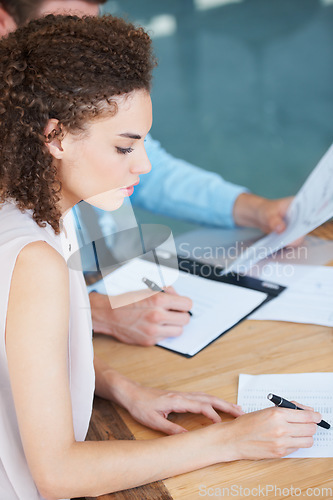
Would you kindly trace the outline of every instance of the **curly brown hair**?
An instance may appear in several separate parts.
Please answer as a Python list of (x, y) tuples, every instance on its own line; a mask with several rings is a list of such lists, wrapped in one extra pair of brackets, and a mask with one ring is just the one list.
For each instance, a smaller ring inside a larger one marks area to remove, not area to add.
[(44, 130), (50, 118), (59, 120), (61, 130), (74, 132), (84, 130), (84, 125), (105, 113), (115, 114), (117, 107), (112, 97), (130, 93), (135, 90), (150, 90), (152, 69), (155, 65), (150, 38), (144, 30), (113, 16), (96, 17), (50, 16), (32, 21), (0, 41), (0, 203), (13, 199), (21, 210), (33, 209), (33, 218), (42, 228), (47, 221), (58, 234), (61, 214), (58, 205), (61, 187), (52, 158), (45, 144)]
[[(15, 21), (18, 26), (23, 24), (30, 19), (32, 19), (35, 17), (38, 10), (43, 4), (45, 0), (1, 0), (0, 3), (3, 7), (12, 17)], [(107, 0), (84, 0), (85, 2), (93, 4), (104, 4)], [(63, 0), (64, 4), (67, 0)]]

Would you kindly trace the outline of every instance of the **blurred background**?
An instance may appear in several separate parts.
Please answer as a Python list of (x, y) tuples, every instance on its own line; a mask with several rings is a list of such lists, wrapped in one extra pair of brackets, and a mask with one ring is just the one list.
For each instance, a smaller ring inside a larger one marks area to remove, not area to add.
[[(171, 153), (206, 169), (217, 172), (230, 181), (247, 186), (254, 193), (272, 198), (295, 194), (333, 140), (333, 0), (110, 0), (104, 6), (103, 11), (117, 15), (145, 26), (152, 36), (159, 65), (155, 72), (153, 92), (154, 121), (151, 133)], [(196, 226), (135, 209), (138, 222), (167, 224), (176, 235)]]

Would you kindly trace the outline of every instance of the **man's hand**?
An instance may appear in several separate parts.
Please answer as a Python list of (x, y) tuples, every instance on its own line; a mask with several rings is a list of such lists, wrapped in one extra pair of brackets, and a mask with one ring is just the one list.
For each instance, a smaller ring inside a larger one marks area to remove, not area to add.
[[(237, 225), (257, 228), (266, 233), (275, 232), (279, 234), (283, 232), (286, 228), (285, 218), (288, 208), (294, 197), (288, 197), (275, 200), (271, 200), (248, 193), (242, 193), (236, 200), (233, 211), (234, 220)], [(297, 247), (302, 244), (304, 238), (302, 237), (289, 244), (288, 247)]]
[(268, 234), (273, 231), (280, 233), (284, 231), (286, 227), (286, 224), (284, 219), (289, 206), (293, 199), (293, 197), (283, 198), (275, 200), (271, 200), (248, 193), (242, 193), (236, 200), (234, 205), (233, 214), (235, 223), (240, 226), (253, 227), (257, 228)]
[[(188, 313), (192, 306), (192, 302), (189, 298), (178, 295), (171, 286), (165, 289), (166, 293), (157, 293), (142, 300), (134, 302), (128, 305), (112, 309), (110, 303), (110, 300), (108, 296), (93, 292), (89, 294), (92, 313), (93, 328), (96, 333), (101, 333), (113, 336), (123, 343), (146, 346), (154, 345), (163, 339), (169, 337), (175, 337), (181, 334), (185, 325), (190, 321), (190, 316)], [(120, 303), (123, 301), (128, 303), (127, 296), (130, 294), (123, 294), (117, 298)], [(111, 303), (114, 303), (114, 297), (112, 297)], [(147, 289), (147, 296), (151, 294)]]

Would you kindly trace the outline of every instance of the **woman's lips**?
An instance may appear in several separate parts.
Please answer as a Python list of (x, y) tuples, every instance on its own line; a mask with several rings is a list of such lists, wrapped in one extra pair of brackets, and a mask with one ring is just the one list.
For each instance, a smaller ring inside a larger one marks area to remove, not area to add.
[(124, 195), (129, 196), (131, 196), (133, 194), (134, 190), (134, 185), (130, 186), (124, 189), (123, 192), (124, 190), (126, 194)]
[(133, 194), (134, 190), (134, 186), (138, 185), (139, 184), (139, 180), (134, 184), (132, 185), (121, 189), (125, 196), (131, 196)]

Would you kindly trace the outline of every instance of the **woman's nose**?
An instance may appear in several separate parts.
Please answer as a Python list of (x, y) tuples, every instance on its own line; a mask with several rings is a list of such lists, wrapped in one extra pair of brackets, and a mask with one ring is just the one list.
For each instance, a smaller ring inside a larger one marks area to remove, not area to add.
[(145, 174), (151, 171), (151, 164), (149, 159), (145, 150), (144, 151), (141, 156), (136, 158), (134, 164), (132, 168), (132, 173), (139, 174)]

